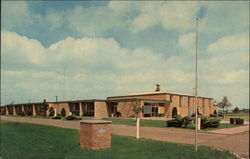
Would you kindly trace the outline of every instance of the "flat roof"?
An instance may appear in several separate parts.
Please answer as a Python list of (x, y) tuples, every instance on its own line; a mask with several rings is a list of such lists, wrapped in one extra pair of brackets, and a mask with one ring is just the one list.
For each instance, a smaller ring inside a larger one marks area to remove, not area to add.
[[(176, 95), (183, 96), (196, 97), (193, 95), (183, 93), (173, 92), (167, 91), (163, 91), (165, 92), (147, 92), (132, 94), (125, 95), (119, 96), (114, 96), (108, 97), (106, 98), (111, 98), (126, 97), (130, 97), (143, 96), (154, 95), (158, 95), (162, 94), (165, 95), (163, 94)], [(199, 96), (197, 97), (202, 98), (212, 99), (214, 98), (207, 97), (203, 97)]]
[(136, 98), (130, 98), (128, 99), (116, 99), (106, 100), (109, 102), (120, 102), (135, 101), (144, 101), (153, 102), (162, 103), (171, 102), (167, 100), (158, 100), (150, 99)]
[[(50, 102), (45, 102), (47, 103), (69, 103), (84, 102), (106, 102), (106, 100), (96, 99), (87, 99), (85, 100), (78, 100), (64, 101)], [(4, 106), (8, 106), (13, 105), (17, 106), (18, 105), (26, 105), (39, 104), (43, 104), (44, 102), (33, 102), (31, 103), (22, 103), (10, 104), (2, 105)]]

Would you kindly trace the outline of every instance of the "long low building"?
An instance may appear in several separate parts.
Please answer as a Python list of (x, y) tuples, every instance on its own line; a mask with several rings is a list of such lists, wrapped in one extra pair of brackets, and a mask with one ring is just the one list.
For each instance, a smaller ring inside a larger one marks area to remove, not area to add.
[[(143, 108), (141, 115), (143, 117), (163, 117), (170, 118), (177, 114), (183, 116), (190, 116), (195, 113), (195, 96), (181, 93), (171, 92), (161, 92), (157, 91), (155, 92), (141, 93), (121, 96), (117, 96), (109, 97), (105, 100), (94, 99), (86, 100), (66, 101), (50, 102), (46, 102), (46, 99), (42, 102), (34, 103), (10, 104), (10, 105), (1, 106), (1, 114), (12, 115), (19, 115), (23, 114), (28, 115), (32, 115), (45, 116), (49, 115), (49, 110), (53, 109), (56, 114), (63, 114), (66, 116), (73, 114), (80, 116), (89, 116), (97, 118), (110, 117), (118, 116), (125, 117), (134, 117), (135, 115), (133, 108), (134, 105), (137, 105)], [(213, 98), (203, 97), (198, 97), (198, 112), (204, 116), (208, 116), (213, 113), (217, 111), (217, 106), (213, 106)]]

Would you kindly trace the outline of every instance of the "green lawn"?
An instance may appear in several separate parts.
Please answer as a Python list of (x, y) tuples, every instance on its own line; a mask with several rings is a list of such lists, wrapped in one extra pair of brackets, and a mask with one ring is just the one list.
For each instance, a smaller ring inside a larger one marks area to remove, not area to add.
[(237, 114), (224, 114), (224, 116), (223, 120), (230, 121), (230, 118), (240, 118), (245, 119), (243, 120), (249, 122), (249, 114), (247, 113), (239, 113)]
[[(164, 120), (149, 120), (141, 119), (140, 122), (140, 126), (156, 127), (167, 128), (169, 128), (166, 125), (166, 121)], [(131, 119), (117, 118), (104, 118), (104, 120), (111, 120), (113, 125), (114, 124), (128, 125), (135, 126), (136, 124), (136, 123), (135, 119)], [(201, 129), (207, 131), (216, 129), (229, 128), (234, 127), (241, 126), (243, 125), (238, 125), (226, 123), (222, 123), (216, 128), (211, 128)], [(195, 126), (192, 124), (190, 124), (186, 127), (188, 128), (180, 127), (183, 129), (195, 129)]]
[(194, 151), (194, 146), (186, 144), (177, 144), (157, 141), (142, 139), (137, 140), (136, 138), (112, 135), (112, 148), (104, 150), (94, 151), (79, 148), (79, 131), (70, 129), (66, 129), (54, 127), (23, 123), (7, 122), (1, 122), (1, 156), (6, 159), (18, 159), (22, 158), (27, 159), (76, 159), (80, 158), (85, 159), (157, 159), (161, 158), (176, 159), (226, 159), (235, 159), (237, 158), (227, 152), (215, 150), (204, 146), (199, 147), (197, 152)]
[[(150, 120), (140, 119), (140, 126), (158, 127), (166, 127), (166, 121), (160, 120)], [(134, 126), (136, 125), (136, 120), (134, 119), (117, 118), (102, 118), (105, 120), (111, 120), (112, 122), (112, 124), (129, 125)]]

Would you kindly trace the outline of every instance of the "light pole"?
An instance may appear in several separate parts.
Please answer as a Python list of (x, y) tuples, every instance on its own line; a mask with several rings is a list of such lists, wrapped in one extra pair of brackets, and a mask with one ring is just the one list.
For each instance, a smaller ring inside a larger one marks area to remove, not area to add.
[(198, 81), (198, 76), (197, 78), (198, 70), (198, 18), (196, 18), (196, 57), (195, 72), (195, 150), (196, 152), (198, 147), (197, 146), (198, 137), (197, 139), (198, 127), (198, 120), (197, 113), (198, 111), (197, 108), (198, 110), (197, 106), (198, 108), (197, 104), (198, 106), (197, 102), (197, 98), (198, 90), (197, 92), (198, 83), (197, 85)]

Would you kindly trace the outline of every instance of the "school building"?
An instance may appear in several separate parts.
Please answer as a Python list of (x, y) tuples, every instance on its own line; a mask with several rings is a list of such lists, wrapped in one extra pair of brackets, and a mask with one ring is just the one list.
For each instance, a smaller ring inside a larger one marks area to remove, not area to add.
[[(133, 105), (138, 105), (142, 107), (142, 111), (141, 116), (146, 118), (147, 117), (163, 117), (170, 118), (174, 115), (178, 114), (182, 116), (191, 116), (195, 111), (195, 96), (181, 93), (173, 92), (162, 92), (158, 89), (154, 92), (150, 92), (127, 95), (109, 97), (105, 100), (94, 99), (86, 100), (65, 101), (51, 102), (46, 102), (46, 99), (42, 102), (34, 103), (10, 104), (10, 105), (1, 106), (1, 113), (9, 115), (20, 115), (23, 113), (26, 115), (32, 115), (45, 116), (49, 114), (49, 110), (53, 108), (56, 114), (62, 114), (62, 110), (66, 116), (73, 114), (80, 116), (89, 116), (97, 118), (110, 117), (120, 116), (121, 117), (134, 117)], [(204, 116), (208, 116), (216, 111), (217, 113), (217, 106), (213, 106), (213, 98), (205, 97), (198, 97), (198, 112)]]

